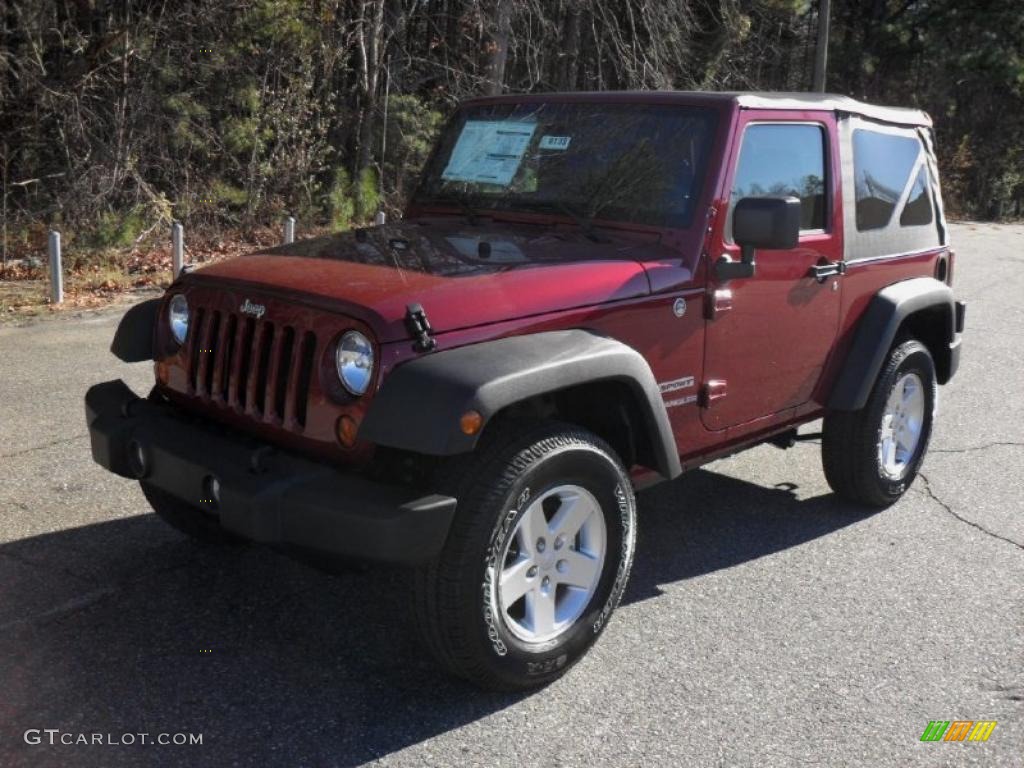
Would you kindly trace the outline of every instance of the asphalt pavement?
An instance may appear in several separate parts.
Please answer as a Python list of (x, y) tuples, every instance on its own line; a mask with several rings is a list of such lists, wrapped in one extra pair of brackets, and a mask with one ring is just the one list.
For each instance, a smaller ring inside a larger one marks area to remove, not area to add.
[[(787, 451), (765, 446), (710, 465), (640, 494), (640, 535), (635, 570), (623, 603), (598, 645), (567, 677), (528, 696), (484, 693), (437, 673), (418, 648), (408, 622), (404, 574), (376, 568), (330, 576), (258, 547), (219, 549), (196, 545), (155, 518), (136, 486), (97, 467), (90, 458), (81, 397), (90, 384), (120, 376), (141, 393), (152, 384), (151, 366), (120, 364), (107, 350), (121, 311), (103, 311), (0, 329), (0, 766), (349, 766), (357, 764), (463, 766), (1023, 766), (1024, 745), (1024, 226), (954, 225), (957, 293), (969, 303), (961, 373), (941, 394), (937, 429), (922, 475), (898, 505), (873, 514), (833, 498), (821, 473), (818, 444), (807, 442)], [(921, 743), (920, 736), (931, 720), (995, 720), (998, 724), (985, 743)], [(201, 734), (202, 744), (140, 744), (142, 732), (153, 742), (162, 734)]]

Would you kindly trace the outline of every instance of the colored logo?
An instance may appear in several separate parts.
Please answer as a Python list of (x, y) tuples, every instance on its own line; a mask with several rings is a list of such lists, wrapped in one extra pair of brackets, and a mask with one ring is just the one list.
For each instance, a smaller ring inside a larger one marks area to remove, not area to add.
[(922, 741), (987, 741), (998, 722), (996, 721), (930, 721), (924, 731), (920, 739)]

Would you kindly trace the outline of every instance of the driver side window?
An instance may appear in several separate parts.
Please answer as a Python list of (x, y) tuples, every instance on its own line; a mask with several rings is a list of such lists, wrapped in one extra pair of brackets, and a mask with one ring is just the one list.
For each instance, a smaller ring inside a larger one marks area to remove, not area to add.
[(730, 220), (728, 230), (731, 238), (731, 213), (737, 201), (745, 197), (794, 196), (801, 200), (801, 231), (823, 231), (826, 227), (827, 200), (826, 195), (825, 142), (823, 128), (817, 124), (749, 124), (744, 132), (730, 200)]

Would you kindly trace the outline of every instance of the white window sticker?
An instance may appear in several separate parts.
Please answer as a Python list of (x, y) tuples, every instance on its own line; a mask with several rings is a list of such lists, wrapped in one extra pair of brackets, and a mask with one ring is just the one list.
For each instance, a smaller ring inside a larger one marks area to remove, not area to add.
[(536, 124), (511, 121), (467, 121), (453, 149), (447, 166), (442, 175), (442, 180), (494, 184), (507, 187), (514, 177), (536, 128)]
[(566, 150), (569, 146), (571, 140), (571, 136), (562, 136), (546, 135), (541, 138), (539, 145), (539, 149), (546, 150)]

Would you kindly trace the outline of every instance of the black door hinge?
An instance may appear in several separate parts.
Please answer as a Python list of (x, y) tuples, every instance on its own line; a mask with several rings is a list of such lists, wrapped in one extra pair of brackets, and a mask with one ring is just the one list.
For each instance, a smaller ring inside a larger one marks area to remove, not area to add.
[(407, 311), (405, 317), (405, 323), (409, 333), (416, 339), (413, 348), (417, 351), (425, 352), (433, 350), (436, 346), (436, 340), (430, 336), (433, 330), (422, 306), (417, 303), (407, 305)]

